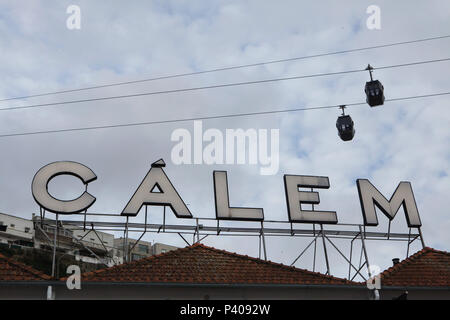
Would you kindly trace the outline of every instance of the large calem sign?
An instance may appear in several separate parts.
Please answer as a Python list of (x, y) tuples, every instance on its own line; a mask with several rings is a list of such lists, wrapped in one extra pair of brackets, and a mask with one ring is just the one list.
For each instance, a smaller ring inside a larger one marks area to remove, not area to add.
[[(51, 163), (41, 168), (33, 178), (32, 187), (32, 195), (41, 208), (57, 214), (75, 214), (84, 212), (95, 202), (96, 198), (86, 191), (76, 199), (65, 201), (57, 199), (48, 192), (48, 184), (55, 177), (61, 175), (71, 175), (80, 179), (86, 186), (97, 178), (94, 172), (83, 164), (69, 161), (61, 161)], [(124, 216), (136, 216), (144, 205), (159, 206), (169, 206), (178, 218), (192, 218), (193, 216), (163, 169), (165, 165), (164, 161), (160, 159), (152, 164), (147, 174), (121, 213)], [(288, 218), (290, 222), (303, 223), (338, 224), (337, 213), (333, 211), (326, 211), (306, 210), (301, 206), (305, 204), (315, 205), (320, 203), (319, 193), (312, 189), (330, 189), (329, 177), (298, 175), (284, 175), (284, 181)], [(408, 226), (418, 228), (422, 225), (410, 182), (400, 182), (397, 188), (389, 200), (382, 194), (366, 179), (358, 179), (356, 182), (358, 190), (364, 223), (368, 226), (378, 226), (378, 220), (375, 207), (379, 208), (391, 221), (399, 210), (403, 206)], [(262, 208), (230, 207), (228, 179), (226, 171), (213, 171), (216, 220), (264, 221), (264, 212)]]

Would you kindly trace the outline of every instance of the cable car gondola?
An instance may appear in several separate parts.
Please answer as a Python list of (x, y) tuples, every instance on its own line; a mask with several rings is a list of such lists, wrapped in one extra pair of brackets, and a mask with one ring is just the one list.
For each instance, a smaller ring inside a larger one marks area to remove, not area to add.
[(345, 110), (345, 105), (342, 105), (338, 108), (342, 109), (342, 115), (338, 117), (337, 121), (336, 122), (336, 126), (338, 130), (338, 134), (340, 138), (344, 141), (349, 141), (353, 139), (355, 133), (354, 124), (354, 123), (350, 115), (345, 115), (344, 108)]
[(369, 70), (371, 81), (367, 82), (366, 83), (365, 87), (366, 99), (367, 103), (372, 107), (378, 106), (384, 104), (385, 97), (384, 96), (384, 88), (382, 84), (379, 80), (373, 80), (372, 73), (373, 67), (369, 64), (366, 70)]

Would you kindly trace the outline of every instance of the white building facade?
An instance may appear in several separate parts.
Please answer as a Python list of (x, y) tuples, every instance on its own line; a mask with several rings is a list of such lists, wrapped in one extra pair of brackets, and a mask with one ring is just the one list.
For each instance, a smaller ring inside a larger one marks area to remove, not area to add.
[(0, 213), (0, 243), (7, 245), (33, 246), (34, 235), (34, 231), (33, 222), (29, 220), (23, 218), (10, 215), (4, 213)]

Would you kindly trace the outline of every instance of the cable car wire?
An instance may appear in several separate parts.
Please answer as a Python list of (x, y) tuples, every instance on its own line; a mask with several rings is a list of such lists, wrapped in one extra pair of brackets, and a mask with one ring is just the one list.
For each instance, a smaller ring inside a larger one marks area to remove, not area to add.
[[(71, 132), (93, 130), (117, 128), (162, 124), (182, 122), (188, 121), (203, 120), (219, 119), (250, 116), (263, 115), (268, 115), (273, 114), (315, 110), (336, 108), (339, 105), (332, 105), (309, 107), (304, 107), (291, 109), (262, 111), (230, 114), (210, 116), (205, 116), (186, 118), (162, 120), (144, 122), (140, 122), (108, 125), (87, 127), (60, 129), (40, 131), (36, 131), (19, 133), (1, 134), (0, 138), (23, 136), (57, 133)], [(438, 93), (412, 96), (386, 99), (386, 102), (390, 101), (391, 102), (404, 100), (408, 100), (441, 96), (450, 95), (450, 91)], [(352, 106), (357, 106), (366, 105), (366, 101), (362, 102), (345, 104), (347, 107)]]
[(216, 68), (200, 71), (162, 76), (150, 78), (128, 81), (86, 87), (80, 88), (63, 90), (37, 94), (0, 99), (0, 102), (15, 100), (20, 100), (32, 98), (68, 93), (111, 87), (125, 85), (161, 80), (166, 79), (176, 78), (210, 73), (245, 68), (267, 65), (286, 62), (302, 60), (321, 57), (336, 55), (369, 50), (403, 45), (450, 38), (450, 35), (445, 35), (443, 36), (432, 37), (426, 38), (392, 43), (345, 50), (309, 55), (268, 61), (248, 64), (237, 65), (233, 66)]
[[(351, 70), (344, 71), (315, 74), (296, 76), (277, 78), (259, 80), (240, 82), (221, 84), (197, 87), (175, 89), (140, 93), (123, 95), (98, 97), (96, 98), (91, 98), (65, 101), (17, 106), (0, 108), (0, 111), (6, 111), (26, 109), (50, 107), (58, 105), (62, 105), (100, 101), (117, 99), (121, 99), (154, 95), (176, 93), (212, 89), (228, 87), (266, 83), (317, 77), (330, 76), (362, 72), (366, 72), (366, 69), (357, 69)], [(450, 61), (450, 58), (445, 58), (441, 59), (429, 60), (385, 66), (374, 68), (372, 69), (376, 70), (411, 66), (441, 62)]]

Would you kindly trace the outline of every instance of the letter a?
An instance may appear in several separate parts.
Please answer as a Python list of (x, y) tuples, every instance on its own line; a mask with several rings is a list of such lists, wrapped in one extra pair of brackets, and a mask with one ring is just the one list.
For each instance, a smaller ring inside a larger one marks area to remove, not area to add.
[(162, 168), (165, 167), (165, 162), (161, 159), (152, 164), (151, 168), (142, 182), (120, 215), (131, 216), (136, 216), (142, 207), (143, 205), (164, 206), (170, 206), (175, 215), (180, 218), (191, 218), (192, 215), (168, 178)]

